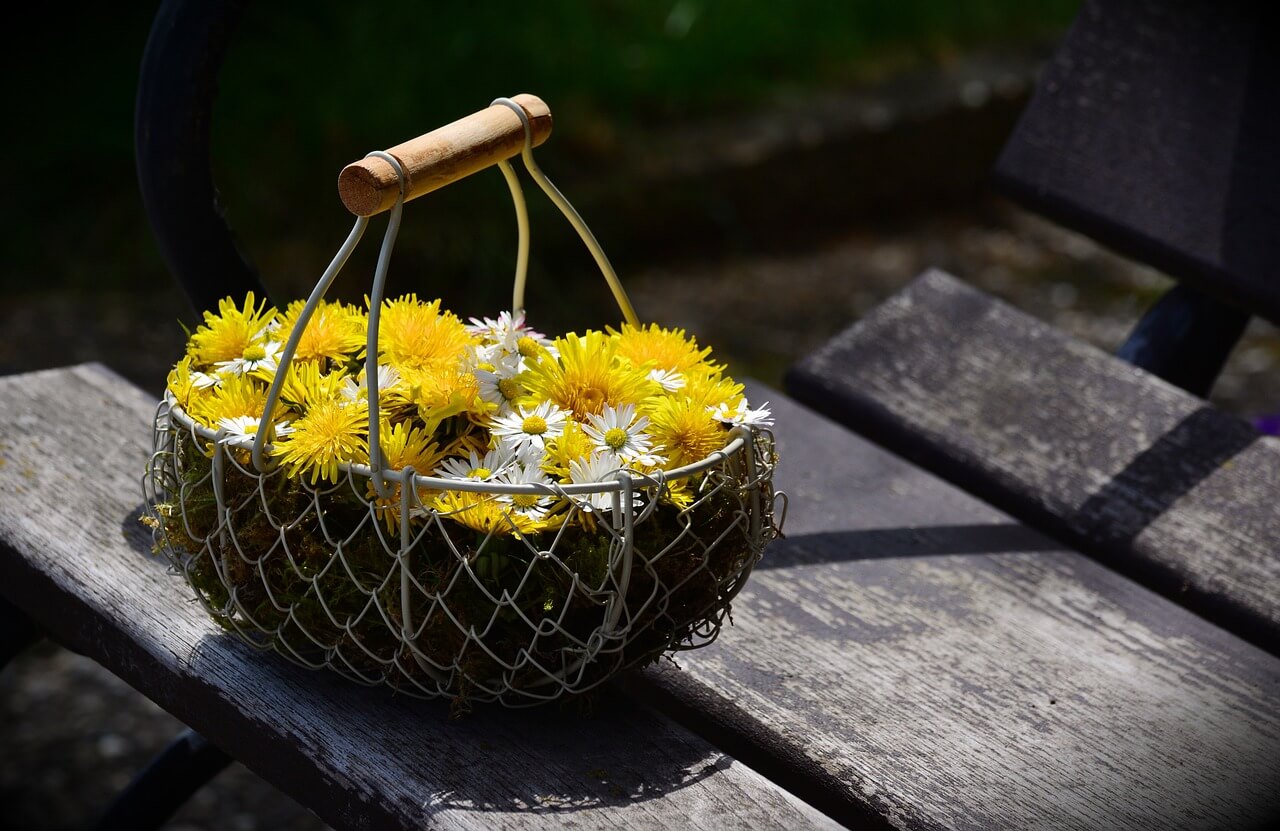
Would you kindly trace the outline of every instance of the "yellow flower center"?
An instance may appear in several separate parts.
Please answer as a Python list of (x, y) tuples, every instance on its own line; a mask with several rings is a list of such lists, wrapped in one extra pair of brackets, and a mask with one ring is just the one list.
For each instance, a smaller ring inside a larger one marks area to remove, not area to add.
[(468, 473), (469, 478), (478, 479), (483, 479), (488, 478), (491, 474), (491, 470), (484, 467), (477, 467)]
[(521, 392), (521, 388), (518, 382), (512, 378), (502, 378), (497, 385), (497, 389), (504, 399), (511, 400), (517, 398)]
[(597, 387), (588, 387), (578, 391), (578, 397), (582, 405), (581, 413), (599, 413), (607, 399), (605, 391)]
[(517, 342), (517, 351), (523, 357), (528, 358), (532, 358), (537, 356), (541, 350), (540, 345), (532, 337), (526, 336), (521, 336)]
[(627, 431), (621, 428), (615, 427), (605, 432), (604, 437), (604, 443), (612, 450), (616, 452), (626, 445), (629, 437)]
[(516, 507), (522, 509), (530, 509), (536, 506), (539, 499), (538, 494), (515, 494), (512, 499), (512, 504)]
[(548, 428), (545, 419), (540, 416), (534, 415), (525, 418), (522, 424), (522, 431), (527, 434), (538, 435), (544, 434)]
[(266, 350), (262, 345), (256, 344), (252, 344), (245, 349), (242, 356), (245, 361), (256, 362), (264, 360), (267, 356)]

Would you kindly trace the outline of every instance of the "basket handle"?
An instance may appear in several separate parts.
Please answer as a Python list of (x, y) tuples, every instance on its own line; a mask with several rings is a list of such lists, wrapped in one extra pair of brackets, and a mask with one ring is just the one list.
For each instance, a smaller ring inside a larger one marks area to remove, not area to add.
[[(604, 251), (579, 214), (533, 160), (532, 148), (539, 142), (536, 116), (531, 118), (529, 107), (543, 111), (543, 142), (550, 133), (550, 110), (538, 97), (526, 94), (494, 101), (489, 108), (386, 151), (373, 151), (362, 160), (345, 167), (339, 177), (340, 197), (344, 181), (361, 183), (348, 189), (370, 213), (356, 210), (342, 197), (357, 219), (348, 237), (308, 298), (282, 351), (251, 451), (252, 465), (261, 472), (267, 470), (266, 446), (275, 432), (271, 416), (303, 331), (331, 284), (362, 237), (372, 215), (390, 207), (390, 216), (376, 265), (369, 303), (365, 380), (369, 404), (369, 441), (371, 480), (380, 499), (390, 496), (380, 444), (380, 407), (377, 371), (379, 354), (379, 319), (387, 273), (406, 201), (497, 163), (502, 169), (515, 204), (520, 235), (512, 312), (521, 315), (528, 254), (528, 220), (522, 191), (507, 159), (519, 153), (529, 174), (572, 225), (596, 261), (628, 325), (639, 325), (632, 305)], [(389, 196), (383, 192), (380, 180), (382, 167), (390, 174)], [(415, 188), (412, 164), (417, 164), (418, 178)], [(518, 132), (510, 129), (512, 115)], [(360, 197), (360, 187), (370, 186)], [(507, 115), (500, 122), (494, 115)], [(387, 207), (377, 207), (389, 199)]]
[[(407, 202), (521, 153), (526, 141), (524, 121), (512, 108), (496, 103), (489, 107), (386, 150), (399, 162), (405, 177), (403, 200)], [(384, 159), (367, 157), (343, 167), (338, 179), (339, 197), (348, 210), (358, 216), (372, 216), (392, 209), (401, 193), (401, 182), (396, 170)], [(548, 105), (534, 94), (520, 94), (511, 99), (525, 114), (529, 127), (529, 142), (533, 148), (549, 139), (552, 129), (552, 118)]]

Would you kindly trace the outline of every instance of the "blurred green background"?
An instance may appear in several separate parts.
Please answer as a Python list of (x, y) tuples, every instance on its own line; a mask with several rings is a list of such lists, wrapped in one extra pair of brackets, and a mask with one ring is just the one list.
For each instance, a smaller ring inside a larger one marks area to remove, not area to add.
[[(307, 294), (351, 224), (335, 193), (336, 173), (351, 161), (473, 112), (499, 95), (536, 92), (552, 105), (556, 132), (538, 152), (541, 165), (573, 200), (604, 244), (644, 318), (689, 328), (740, 372), (777, 384), (787, 366), (928, 267), (941, 267), (1105, 349), (1114, 348), (1168, 279), (991, 197), (985, 174), (1034, 86), (1036, 71), (1076, 12), (1077, 0), (896, 0), (799, 1), (693, 0), (443, 4), (282, 0), (247, 4), (223, 67), (213, 126), (213, 165), (227, 215), (247, 256), (280, 300)], [(133, 106), (139, 64), (156, 4), (61, 5), (47, 26), (24, 27), (3, 51), (9, 95), (0, 304), (0, 374), (99, 359), (154, 392), (183, 343), (178, 322), (197, 319), (161, 263), (139, 201), (133, 155)], [(411, 203), (391, 271), (389, 291), (438, 296), (462, 316), (493, 314), (509, 303), (516, 228), (506, 188), (497, 171), (487, 171)], [(602, 325), (618, 319), (609, 294), (572, 230), (535, 189), (529, 188), (534, 237), (528, 303), (533, 323), (551, 332)], [(1276, 410), (1280, 337), (1257, 323), (1214, 392), (1217, 403), (1249, 415)], [(369, 286), (380, 221), (332, 292), (357, 301)]]
[[(790, 97), (867, 84), (914, 67), (944, 64), (966, 49), (1051, 39), (1072, 16), (1076, 2), (1011, 0), (777, 3), (772, 0), (711, 0), (432, 4), (398, 1), (377, 3), (283, 1), (248, 6), (225, 64), (214, 122), (216, 175), (231, 223), (267, 282), (282, 295), (301, 294), (311, 284), (350, 223), (333, 188), (338, 169), (372, 149), (386, 147), (480, 108), (496, 96), (532, 90), (553, 105), (556, 135), (539, 155), (544, 167), (570, 195), (626, 178), (629, 150), (669, 126), (763, 111)], [(64, 14), (59, 25), (27, 30), (7, 46), (8, 76), (29, 89), (10, 108), (8, 187), (8, 209), (22, 212), (3, 224), (7, 256), (0, 291), (17, 294), (34, 288), (136, 289), (165, 281), (134, 186), (132, 107), (137, 71), (154, 5), (113, 3)], [(415, 203), (399, 251), (392, 287), (441, 294), (474, 314), (506, 302), (515, 228), (504, 186), (494, 171)], [(582, 304), (593, 308), (608, 296), (583, 278), (591, 262), (577, 253), (568, 229), (538, 198), (534, 201), (534, 297), (546, 276), (582, 289)], [(624, 224), (609, 222), (609, 198), (588, 199), (583, 208), (623, 270), (663, 256), (661, 238), (630, 245)], [(357, 297), (367, 277), (347, 276), (336, 290)], [(590, 317), (591, 310), (559, 313), (557, 323)]]

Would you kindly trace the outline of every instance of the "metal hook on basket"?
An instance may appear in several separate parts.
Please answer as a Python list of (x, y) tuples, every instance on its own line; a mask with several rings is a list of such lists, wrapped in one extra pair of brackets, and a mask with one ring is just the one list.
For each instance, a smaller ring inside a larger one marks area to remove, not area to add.
[(399, 179), (399, 194), (390, 214), (389, 221), (379, 253), (369, 304), (365, 368), (365, 379), (367, 394), (369, 422), (368, 430), (369, 462), (372, 482), (379, 499), (389, 499), (390, 489), (385, 480), (384, 471), (386, 464), (380, 445), (380, 408), (378, 378), (378, 360), (379, 352), (378, 337), (380, 310), (391, 255), (401, 223), (407, 179), (405, 172), (398, 159), (386, 151), (371, 151), (366, 157), (377, 157), (391, 165)]
[[(525, 142), (521, 154), (523, 162), (530, 175), (571, 224), (590, 252), (609, 286), (626, 322), (638, 328), (639, 322), (630, 300), (615, 271), (602, 247), (581, 216), (567, 199), (541, 170), (533, 158), (532, 129), (528, 115), (518, 103), (507, 97), (494, 99), (490, 106), (501, 105), (508, 107), (519, 117), (525, 132)], [(516, 287), (513, 300), (514, 312), (523, 309), (524, 280), (518, 263)], [(513, 188), (513, 199), (517, 199), (517, 217), (523, 211), (523, 194), (517, 195), (517, 189)], [(503, 172), (506, 177), (511, 166), (503, 161)], [(522, 240), (527, 241), (527, 227)]]

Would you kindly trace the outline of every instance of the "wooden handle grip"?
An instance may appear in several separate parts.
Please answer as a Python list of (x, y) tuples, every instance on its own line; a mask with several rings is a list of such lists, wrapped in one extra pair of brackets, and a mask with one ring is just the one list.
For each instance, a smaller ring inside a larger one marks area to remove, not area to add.
[[(497, 104), (391, 148), (387, 152), (399, 161), (406, 175), (405, 202), (414, 199), (520, 153), (525, 141), (524, 128), (517, 114), (506, 105)], [(354, 162), (343, 168), (338, 179), (339, 196), (345, 206), (355, 215), (370, 216), (391, 209), (399, 193), (399, 181), (393, 166), (383, 159), (373, 157)], [(521, 94), (512, 98), (525, 112), (530, 122), (533, 147), (542, 144), (550, 136), (553, 121), (548, 107), (537, 95)]]

